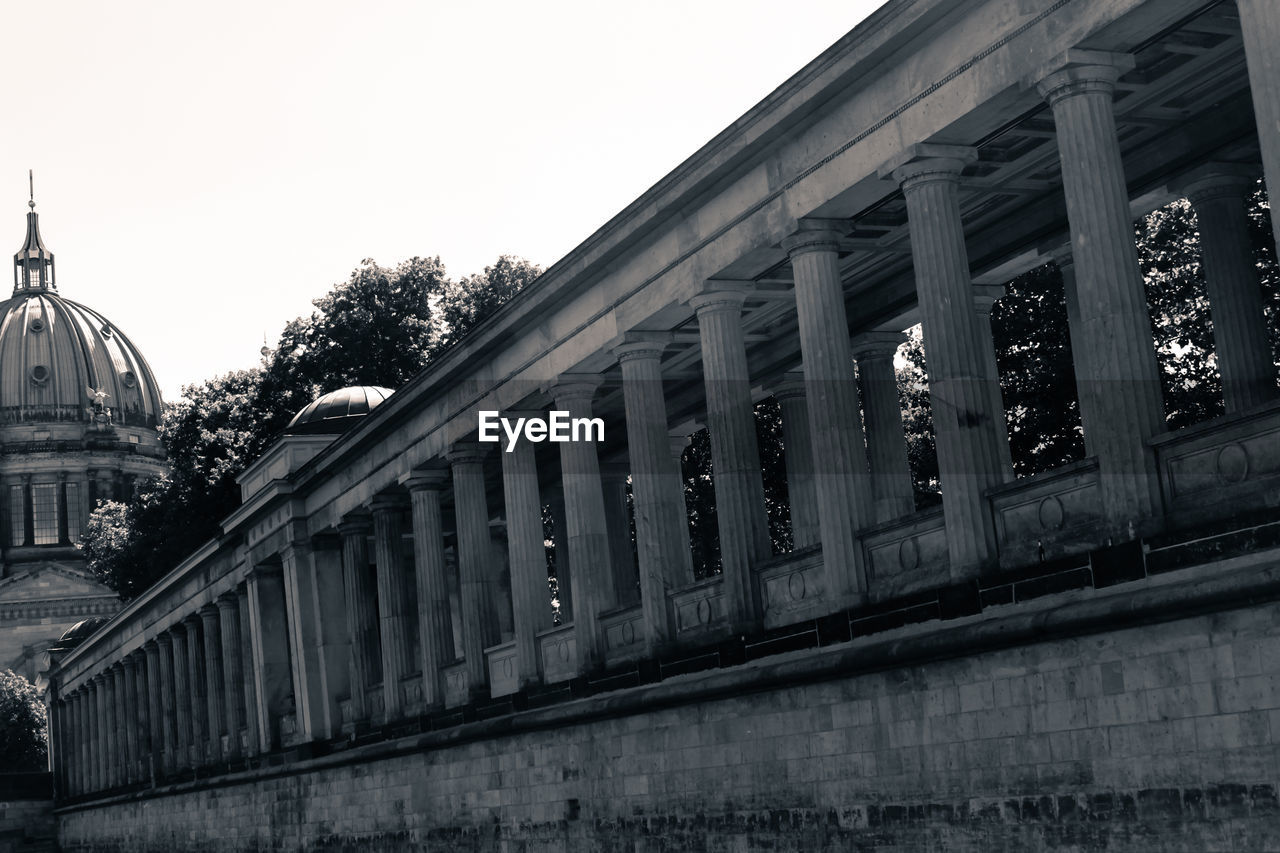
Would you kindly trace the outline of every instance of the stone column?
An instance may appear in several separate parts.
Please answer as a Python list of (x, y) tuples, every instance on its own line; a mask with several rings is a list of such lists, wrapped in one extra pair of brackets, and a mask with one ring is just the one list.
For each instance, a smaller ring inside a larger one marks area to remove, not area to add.
[(1276, 373), (1269, 340), (1261, 289), (1252, 251), (1246, 207), (1254, 186), (1254, 180), (1245, 169), (1223, 164), (1196, 170), (1182, 188), (1197, 214), (1206, 289), (1210, 303), (1218, 368), (1221, 375), (1226, 411), (1232, 413), (1243, 411), (1270, 401), (1276, 397)]
[[(297, 738), (306, 743), (319, 736), (323, 728), (326, 698), (322, 691), (321, 632), (322, 624), (315, 610), (318, 593), (316, 586), (316, 570), (311, 545), (302, 522), (294, 521), (290, 529), (291, 540), (280, 552), (292, 680), (294, 687), (294, 713)], [(342, 588), (340, 582), (331, 589)]]
[(362, 514), (347, 517), (337, 528), (342, 538), (344, 591), (346, 600), (348, 634), (351, 651), (350, 674), (350, 701), (351, 713), (354, 720), (368, 720), (371, 713), (366, 693), (376, 681), (381, 665), (381, 653), (378, 640), (375, 579), (369, 567), (367, 539), (372, 530), (371, 518)]
[(78, 753), (80, 763), (81, 789), (82, 794), (92, 791), (95, 785), (95, 756), (93, 738), (93, 720), (96, 715), (96, 688), (90, 678), (81, 689), (80, 698), (81, 711), (80, 709), (81, 721), (80, 730), (81, 736)]
[(414, 473), (406, 483), (410, 494), (420, 642), (420, 668), (423, 674), (422, 697), (424, 708), (440, 707), (444, 698), (444, 687), (439, 670), (454, 661), (454, 642), (446, 565), (440, 495), (448, 483), (449, 473), (443, 470), (428, 470)]
[(1005, 294), (1005, 287), (1001, 285), (986, 285), (974, 283), (973, 288), (975, 310), (977, 314), (983, 366), (982, 382), (992, 397), (990, 408), (997, 418), (996, 430), (998, 435), (997, 448), (999, 452), (1002, 482), (1010, 482), (1015, 479), (1009, 438), (1007, 417), (1004, 405), (991, 321), (991, 315), (995, 302)]
[(83, 699), (80, 690), (75, 690), (67, 697), (69, 717), (69, 732), (70, 736), (66, 746), (68, 753), (67, 759), (68, 787), (67, 792), (69, 796), (78, 796), (83, 790), (81, 774), (83, 767), (80, 757), (83, 739), (81, 712)]
[(131, 784), (138, 780), (137, 760), (138, 756), (138, 728), (139, 710), (136, 706), (138, 682), (135, 662), (132, 656), (126, 656), (121, 660), (118, 678), (122, 694), (119, 706), (122, 713), (121, 719), (123, 754), (121, 762), (122, 783)]
[(120, 784), (122, 765), (122, 753), (120, 737), (120, 722), (121, 680), (117, 665), (112, 665), (105, 670), (106, 714), (105, 725), (106, 775), (106, 787), (113, 788)]
[(794, 371), (786, 374), (769, 389), (780, 405), (784, 437), (785, 468), (791, 523), (793, 550), (801, 550), (820, 544), (820, 528), (818, 516), (818, 498), (814, 483), (815, 467), (803, 372)]
[(222, 737), (226, 730), (226, 714), (225, 678), (223, 670), (223, 642), (221, 632), (219, 608), (213, 604), (207, 604), (198, 610), (202, 625), (204, 660), (207, 732), (209, 745), (208, 752), (210, 760), (219, 761), (223, 757)]
[(1053, 250), (1050, 254), (1059, 271), (1063, 284), (1073, 368), (1086, 455), (1095, 456), (1096, 428), (1089, 420), (1098, 409), (1098, 404), (1091, 401), (1086, 403), (1085, 398), (1093, 387), (1089, 378), (1094, 374), (1088, 360), (1090, 355), (1080, 315), (1079, 298), (1077, 292), (1074, 260), (1069, 244)]
[(134, 727), (136, 747), (134, 769), (135, 781), (145, 783), (151, 779), (151, 759), (152, 745), (150, 737), (150, 719), (149, 698), (153, 692), (148, 676), (145, 652), (140, 650), (132, 656), (134, 663), (134, 706), (136, 713), (133, 723)]
[(661, 363), (661, 356), (671, 336), (651, 333), (629, 333), (613, 351), (619, 360), (622, 376), (639, 570), (640, 600), (646, 628), (646, 655), (657, 654), (672, 638), (666, 595), (669, 590), (690, 584), (693, 579), (692, 560), (679, 457), (672, 455)]
[(146, 665), (148, 690), (147, 694), (149, 754), (148, 759), (148, 768), (153, 785), (165, 771), (166, 741), (166, 733), (169, 729), (166, 721), (168, 714), (165, 709), (165, 699), (166, 691), (162, 682), (161, 645), (154, 639), (143, 644)]
[(198, 767), (205, 764), (208, 740), (205, 663), (200, 616), (194, 613), (184, 618), (183, 623), (186, 631), (188, 678), (187, 686), (191, 711), (191, 742), (189, 752), (192, 766)]
[(261, 736), (259, 731), (258, 700), (257, 682), (254, 673), (255, 671), (250, 613), (251, 609), (248, 585), (243, 583), (236, 589), (240, 642), (240, 672), (242, 676), (245, 729), (245, 750), (248, 756), (257, 755), (260, 751)]
[(411, 621), (413, 617), (413, 591), (408, 588), (410, 579), (403, 558), (401, 542), (406, 501), (403, 496), (391, 494), (375, 497), (372, 504), (380, 634), (381, 662), (385, 717), (388, 721), (402, 718), (404, 704), (401, 683), (413, 670), (411, 642)]
[(173, 654), (174, 643), (172, 635), (166, 631), (156, 638), (158, 661), (160, 708), (160, 718), (162, 725), (163, 759), (163, 775), (171, 775), (178, 768), (178, 742), (177, 697), (174, 689), (175, 681)]
[[(559, 444), (568, 546), (571, 564), (575, 567), (573, 578), (574, 621), (579, 673), (587, 673), (604, 665), (603, 645), (599, 629), (598, 616), (604, 605), (615, 600), (605, 517), (604, 501), (596, 444), (589, 441), (568, 441)], [(592, 398), (601, 381), (598, 376), (566, 374), (561, 376), (552, 389), (556, 409), (569, 412), (570, 419), (592, 418)]]
[(499, 630), (496, 603), (498, 598), (493, 568), (488, 565), (490, 548), (489, 520), (483, 465), (487, 447), (477, 442), (462, 442), (447, 455), (452, 472), (458, 545), (463, 651), (471, 693), (478, 696), (487, 694), (488, 675), (484, 649), (498, 642)]
[(76, 795), (83, 795), (90, 790), (89, 723), (89, 715), (92, 709), (89, 691), (86, 686), (80, 688), (75, 695), (75, 722), (76, 740), (75, 759)]
[(265, 753), (284, 746), (280, 720), (290, 714), (293, 695), (291, 652), (289, 644), (283, 573), (282, 566), (274, 564), (257, 564), (247, 575), (251, 637), (260, 749)]
[[(1268, 188), (1280, 187), (1280, 59), (1276, 52), (1276, 46), (1280, 41), (1280, 11), (1272, 0), (1236, 0), (1243, 36), (1244, 48), (1261, 152), (1261, 158)], [(1280, 244), (1280, 217), (1272, 216), (1272, 225), (1277, 244)], [(1280, 190), (1270, 189), (1271, 196), (1280, 197)]]
[(1115, 84), (1124, 67), (1133, 67), (1131, 56), (1074, 52), (1038, 83), (1038, 91), (1052, 105), (1076, 270), (1077, 309), (1090, 373), (1085, 380), (1091, 388), (1079, 401), (1096, 409), (1085, 418), (1096, 427), (1090, 449), (1098, 456), (1103, 507), (1112, 534), (1124, 535), (1139, 521), (1157, 516), (1161, 506), (1158, 480), (1148, 440), (1165, 429), (1161, 388), (1145, 293), (1138, 262), (1131, 214), (1112, 107)]
[(689, 300), (698, 318), (712, 459), (725, 608), (732, 631), (747, 631), (756, 623), (759, 611), (753, 568), (772, 554), (742, 320), (742, 306), (750, 286), (728, 282), (708, 282), (708, 290)]
[(994, 526), (984, 491), (1002, 481), (999, 444), (1003, 426), (992, 406), (993, 396), (987, 382), (984, 346), (974, 305), (957, 188), (961, 169), (976, 158), (975, 150), (945, 146), (916, 146), (915, 157), (893, 171), (893, 177), (901, 183), (907, 206), (918, 301), (921, 312), (952, 579), (968, 578), (994, 563), (997, 555)]
[(227, 592), (216, 599), (219, 621), (223, 684), (219, 692), (224, 704), (222, 713), (228, 738), (223, 756), (229, 761), (238, 760), (242, 754), (241, 733), (245, 711), (243, 656), (240, 646), (240, 620), (238, 602), (235, 593)]
[(605, 608), (631, 606), (639, 601), (636, 553), (632, 546), (631, 527), (631, 515), (628, 503), (627, 490), (628, 466), (622, 462), (600, 465), (604, 500), (606, 528), (613, 576), (612, 581), (615, 597), (615, 601), (603, 603)]
[(803, 228), (782, 241), (793, 267), (799, 333), (807, 387), (806, 400), (814, 456), (823, 462), (813, 475), (824, 564), (831, 594), (841, 603), (863, 600), (867, 587), (861, 548), (856, 539), (857, 530), (875, 519), (874, 504), (849, 341), (848, 323), (838, 259), (838, 233), (825, 227)]
[(553, 532), (555, 569), (558, 592), (560, 618), (563, 624), (573, 621), (572, 573), (570, 561), (563, 489), (559, 483), (546, 489), (547, 498), (544, 502), (549, 505)]
[(853, 357), (857, 360), (866, 425), (871, 476), (876, 502), (876, 520), (882, 522), (915, 512), (914, 491), (909, 462), (894, 360), (898, 347), (907, 339), (904, 333), (871, 331), (857, 336), (852, 343)]
[(192, 714), (193, 698), (190, 691), (191, 676), (188, 646), (185, 625), (175, 625), (170, 629), (173, 636), (174, 682), (175, 703), (177, 726), (176, 767), (180, 769), (191, 765), (191, 748), (193, 741), (193, 719)]
[(317, 660), (318, 674), (307, 670), (307, 686), (298, 690), (309, 696), (311, 737), (332, 737), (340, 734), (342, 726), (341, 698), (349, 696), (351, 689), (351, 644), (347, 626), (347, 603), (344, 595), (335, 595), (332, 591), (345, 589), (342, 542), (339, 536), (321, 535), (311, 539), (309, 564), (311, 568), (310, 594), (303, 619), (314, 623), (313, 630), (301, 633), (311, 636), (317, 646), (310, 655)]
[(91, 681), (94, 707), (94, 711), (91, 720), (92, 735), (90, 752), (93, 766), (92, 776), (93, 782), (92, 787), (95, 792), (107, 788), (107, 771), (110, 751), (106, 736), (107, 706), (107, 694), (104, 674), (100, 673), (92, 677)]
[[(537, 683), (541, 677), (541, 658), (539, 654), (536, 634), (546, 621), (544, 612), (550, 609), (546, 579), (546, 562), (540, 496), (534, 444), (521, 437), (510, 451), (501, 453), (509, 564), (510, 568), (514, 629), (517, 658), (517, 681), (521, 688)], [(508, 417), (530, 416), (543, 417), (543, 412), (507, 412)]]

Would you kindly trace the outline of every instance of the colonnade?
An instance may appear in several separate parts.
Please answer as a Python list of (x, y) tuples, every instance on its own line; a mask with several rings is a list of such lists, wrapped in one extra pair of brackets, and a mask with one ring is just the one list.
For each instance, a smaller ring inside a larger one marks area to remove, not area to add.
[[(253, 566), (240, 586), (177, 621), (55, 702), (57, 772), (72, 795), (133, 784), (310, 740), (491, 695), (496, 680), (487, 658), (506, 643), (514, 645), (514, 690), (537, 687), (547, 676), (539, 639), (552, 627), (543, 536), (543, 506), (563, 501), (556, 544), (563, 614), (571, 617), (577, 676), (594, 674), (610, 661), (601, 615), (631, 607), (639, 612), (639, 655), (660, 655), (680, 638), (670, 598), (693, 581), (683, 483), (663, 390), (667, 330), (625, 331), (608, 346), (621, 376), (627, 442), (625, 468), (602, 464), (595, 443), (560, 443), (558, 471), (539, 471), (534, 445), (520, 440), (512, 451), (463, 440), (315, 538), (298, 537), (273, 558)], [(892, 360), (901, 332), (864, 329), (852, 338), (839, 262), (839, 223), (801, 219), (798, 229), (777, 239), (791, 263), (802, 364), (780, 377), (751, 376), (742, 316), (754, 282), (709, 280), (686, 300), (697, 321), (713, 465), (721, 564), (722, 631), (756, 631), (765, 611), (755, 572), (771, 555), (752, 391), (764, 385), (782, 404), (795, 548), (820, 548), (827, 611), (863, 605), (871, 583), (860, 538), (866, 529), (915, 511)], [(1031, 81), (1051, 108), (1056, 129), (1071, 240), (1061, 256), (1088, 452), (1097, 459), (1102, 514), (1116, 535), (1133, 535), (1160, 514), (1160, 485), (1149, 440), (1164, 429), (1163, 403), (1112, 104), (1116, 82), (1131, 60), (1126, 56), (1074, 51)], [(958, 192), (963, 171), (978, 155), (972, 148), (917, 144), (880, 168), (905, 197), (915, 282), (927, 356), (948, 551), (949, 583), (989, 573), (1000, 549), (987, 493), (1012, 477), (989, 322), (992, 296), (973, 287)], [(1238, 169), (1208, 166), (1185, 175), (1185, 191), (1201, 218), (1204, 261), (1228, 411), (1245, 410), (1276, 398), (1276, 380), (1243, 214), (1252, 179)], [(1280, 181), (1280, 75), (1264, 54), (1280, 27), (1264, 0), (1241, 0), (1266, 176)], [(567, 372), (511, 416), (559, 410), (590, 418), (603, 376)], [(459, 597), (452, 606), (442, 498), (452, 492)], [(488, 505), (485, 462), (499, 452), (503, 507)], [(495, 515), (505, 518), (507, 582), (495, 557), (490, 524)], [(630, 476), (636, 547), (633, 557), (627, 532), (624, 472)], [(539, 484), (557, 483), (559, 497)]]

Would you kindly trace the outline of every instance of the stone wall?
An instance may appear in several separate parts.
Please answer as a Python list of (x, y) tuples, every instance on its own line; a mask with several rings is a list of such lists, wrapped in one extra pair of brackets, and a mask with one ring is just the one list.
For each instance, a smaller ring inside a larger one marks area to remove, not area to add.
[(56, 830), (50, 777), (48, 773), (7, 773), (0, 766), (0, 853), (34, 853), (38, 851), (53, 850)]
[[(693, 676), (634, 691), (650, 710), (630, 714), (616, 695), (343, 752), (286, 767), (257, 769), (213, 787), (192, 786), (61, 811), (60, 840), (63, 851), (304, 849), (484, 851), (622, 850), (634, 851), (874, 849), (878, 851), (1177, 851), (1280, 850), (1280, 604), (1260, 604), (1100, 633), (1085, 633), (853, 675), (862, 661), (884, 659), (854, 646), (768, 659), (736, 670)], [(936, 625), (903, 630), (878, 645), (951, 632), (952, 654), (965, 651), (963, 625), (940, 631)], [(836, 666), (814, 681), (814, 658), (825, 654)]]

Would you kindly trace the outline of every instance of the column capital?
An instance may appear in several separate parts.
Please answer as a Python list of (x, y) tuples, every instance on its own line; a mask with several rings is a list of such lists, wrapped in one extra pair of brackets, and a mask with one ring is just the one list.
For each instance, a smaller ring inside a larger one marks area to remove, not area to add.
[(153, 642), (160, 648), (171, 646), (173, 642), (173, 636), (169, 629), (159, 633)]
[(849, 222), (845, 220), (815, 219), (801, 219), (797, 224), (797, 230), (782, 239), (781, 246), (790, 257), (809, 252), (822, 251), (836, 252), (839, 248), (839, 242), (849, 231)]
[(207, 624), (219, 616), (219, 606), (211, 602), (198, 609), (197, 613), (202, 620)]
[(201, 624), (201, 619), (197, 612), (192, 612), (183, 617), (181, 621), (184, 626), (191, 626), (193, 627)]
[(603, 377), (595, 374), (585, 374), (565, 373), (556, 378), (549, 389), (558, 406), (571, 402), (591, 402), (596, 391), (603, 382)]
[[(283, 575), (283, 566), (279, 563), (264, 563), (266, 562), (253, 565), (246, 574), (246, 579), (250, 581), (254, 581), (266, 578), (279, 577)], [(187, 618), (195, 618), (194, 614)], [(188, 620), (184, 619), (184, 623)]]
[(451, 478), (448, 470), (444, 468), (433, 468), (429, 469), (416, 469), (410, 472), (409, 476), (401, 483), (412, 493), (419, 491), (440, 491), (448, 487)]
[(134, 669), (136, 664), (133, 653), (121, 658), (120, 664), (123, 669), (130, 670)]
[(346, 515), (336, 527), (339, 534), (344, 537), (359, 535), (366, 535), (372, 532), (372, 519), (369, 514), (360, 511)]
[(906, 192), (922, 184), (940, 181), (953, 183), (957, 181), (964, 168), (978, 160), (978, 151), (972, 147), (919, 143), (911, 146), (881, 166), (878, 172), (882, 178), (891, 176)]
[(1006, 294), (1006, 289), (1004, 285), (973, 284), (972, 289), (975, 308), (982, 315), (989, 315), (993, 308), (995, 302)]
[(90, 685), (96, 689), (100, 687), (104, 684), (106, 677), (103, 671), (95, 674), (88, 679)]
[(215, 600), (215, 604), (220, 611), (225, 612), (238, 607), (238, 597), (234, 591), (229, 591), (221, 594)]
[(1248, 164), (1214, 162), (1201, 165), (1180, 175), (1170, 183), (1193, 204), (1216, 198), (1245, 198), (1252, 191), (1261, 175), (1260, 167)]
[(106, 670), (107, 674), (114, 678), (118, 675), (119, 671), (122, 671), (122, 661), (116, 661), (109, 665)]
[(792, 370), (781, 374), (766, 384), (765, 388), (779, 401), (795, 398), (802, 398), (806, 396), (805, 376), (802, 370)]
[(667, 346), (673, 339), (671, 332), (630, 331), (623, 334), (613, 345), (610, 350), (620, 363), (631, 360), (648, 358), (659, 359)]
[(688, 299), (687, 303), (700, 316), (704, 314), (725, 311), (739, 312), (747, 295), (757, 287), (753, 281), (725, 280), (707, 280), (703, 284), (699, 292)]
[(409, 507), (408, 494), (389, 492), (376, 495), (370, 502), (371, 511), (375, 515), (391, 512), (403, 512)]
[(1117, 79), (1124, 73), (1135, 67), (1135, 58), (1132, 54), (1078, 49), (1074, 48), (1052, 58), (1023, 80), (1024, 88), (1036, 88), (1040, 96), (1052, 104), (1065, 97), (1091, 93), (1113, 94)]
[(461, 441), (452, 446), (446, 454), (447, 461), (452, 465), (465, 464), (482, 464), (493, 445), (474, 441)]
[(854, 336), (850, 341), (851, 351), (854, 359), (859, 361), (871, 358), (892, 358), (900, 345), (909, 338), (904, 332), (882, 331), (866, 331)]

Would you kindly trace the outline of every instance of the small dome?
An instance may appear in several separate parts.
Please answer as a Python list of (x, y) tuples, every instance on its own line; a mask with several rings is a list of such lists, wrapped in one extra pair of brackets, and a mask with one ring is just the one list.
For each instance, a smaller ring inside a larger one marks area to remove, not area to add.
[(75, 647), (97, 631), (100, 627), (110, 620), (106, 617), (92, 617), (76, 623), (66, 630), (57, 642), (55, 649), (70, 649)]
[(325, 394), (305, 407), (296, 414), (284, 431), (288, 435), (321, 434), (341, 434), (383, 402), (393, 391), (384, 387), (372, 386), (351, 386)]

